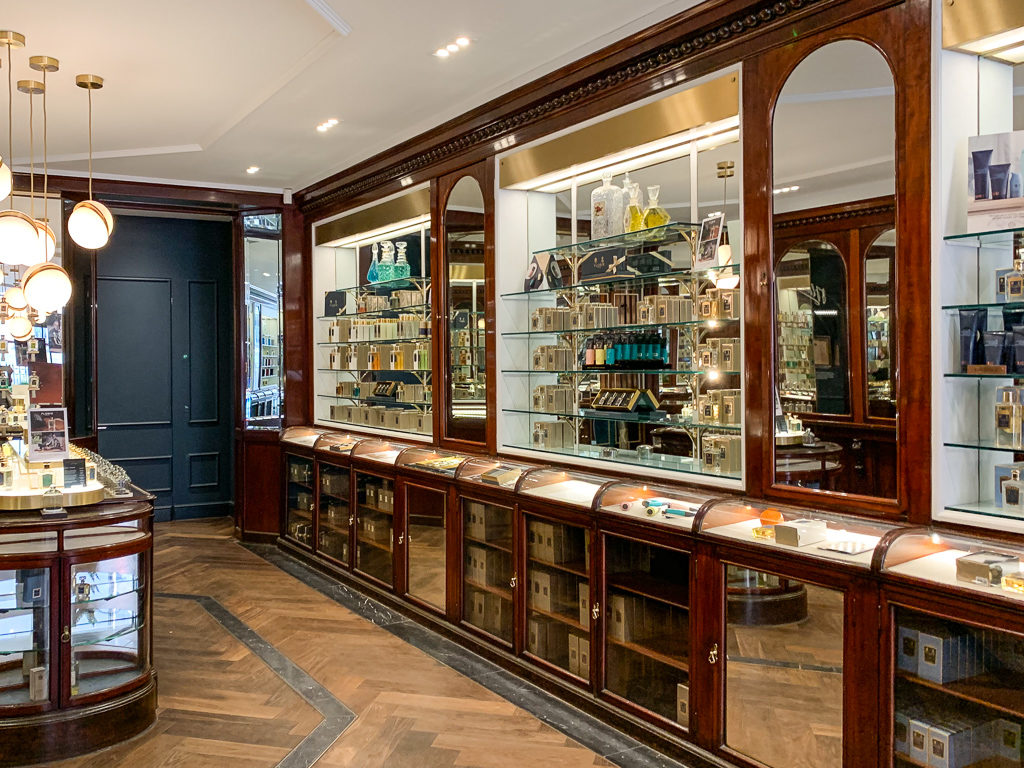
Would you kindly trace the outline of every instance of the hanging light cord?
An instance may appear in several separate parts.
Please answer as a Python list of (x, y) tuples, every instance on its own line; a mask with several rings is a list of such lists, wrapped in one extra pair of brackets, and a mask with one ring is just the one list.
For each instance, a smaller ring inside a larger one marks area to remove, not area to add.
[(43, 144), (44, 154), (43, 163), (44, 171), (43, 192), (44, 220), (48, 221), (48, 163), (47, 159), (48, 151), (48, 145), (47, 132), (48, 128), (47, 115), (47, 96), (46, 85), (47, 67), (43, 66), (43, 71)]
[[(8, 162), (13, 172), (13, 99), (11, 45), (9, 41), (7, 44), (8, 72), (8, 96), (9, 118), (9, 151)], [(14, 197), (13, 192), (10, 196), (10, 210), (14, 209), (13, 201)]]
[(92, 127), (92, 105), (91, 98), (92, 88), (87, 89), (88, 98), (89, 148), (89, 163), (88, 167), (89, 173), (89, 199), (93, 200), (93, 182), (92, 159), (93, 150)]
[(30, 87), (29, 93), (30, 115), (29, 126), (30, 124), (30, 214), (32, 219), (35, 220), (34, 197), (34, 102), (34, 95)]

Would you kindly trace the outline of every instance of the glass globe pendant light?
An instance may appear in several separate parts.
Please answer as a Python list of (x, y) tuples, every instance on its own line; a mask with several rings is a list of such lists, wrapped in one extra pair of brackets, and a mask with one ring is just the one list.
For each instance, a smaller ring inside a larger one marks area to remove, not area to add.
[(44, 262), (29, 268), (22, 279), (21, 287), (24, 292), (24, 297), (28, 304), (38, 312), (41, 317), (63, 308), (71, 297), (72, 291), (72, 285), (68, 273), (60, 266), (51, 262)]
[(3, 299), (6, 303), (9, 309), (13, 312), (18, 312), (26, 310), (28, 305), (24, 292), (20, 287), (15, 285), (7, 289), (3, 295)]
[[(56, 236), (49, 224), (48, 210), (48, 137), (47, 90), (46, 86), (47, 74), (59, 70), (59, 63), (57, 59), (47, 56), (32, 56), (29, 60), (30, 68), (42, 72), (43, 138), (43, 217), (35, 220), (40, 244), (40, 249), (31, 263), (51, 260), (56, 253)], [(33, 152), (33, 176), (34, 174), (34, 150)]]
[(68, 219), (67, 228), (69, 235), (76, 244), (85, 249), (98, 249), (106, 245), (113, 230), (113, 218), (109, 210), (101, 203), (93, 199), (92, 179), (92, 91), (103, 87), (103, 79), (97, 75), (81, 74), (76, 77), (76, 84), (88, 91), (89, 117), (89, 199), (81, 202), (76, 205)]
[(7, 333), (16, 341), (24, 341), (31, 337), (33, 332), (33, 324), (29, 318), (24, 314), (16, 314), (8, 319), (6, 326)]
[[(22, 264), (24, 255), (32, 251), (38, 242), (37, 230), (33, 219), (22, 212), (14, 210), (13, 194), (9, 194), (10, 205), (9, 210), (0, 211), (0, 263), (10, 265)], [(8, 131), (9, 135), (8, 150), (8, 161), (13, 157), (13, 94), (11, 49), (24, 47), (25, 41), (24, 35), (6, 30), (0, 32), (0, 45), (5, 45), (7, 49), (8, 93)]]
[(739, 285), (740, 275), (733, 265), (731, 244), (729, 242), (727, 217), (724, 213), (727, 209), (727, 180), (734, 175), (735, 162), (731, 161), (719, 161), (717, 165), (717, 177), (723, 179), (723, 214), (721, 239), (718, 253), (721, 265), (731, 267), (727, 269), (718, 271), (713, 278), (716, 288), (726, 290), (734, 289)]

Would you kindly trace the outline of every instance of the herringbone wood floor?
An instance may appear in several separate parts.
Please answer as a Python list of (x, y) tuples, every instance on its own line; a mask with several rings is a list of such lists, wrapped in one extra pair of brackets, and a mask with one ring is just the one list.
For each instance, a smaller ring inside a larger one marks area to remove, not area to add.
[[(316, 679), (356, 713), (357, 719), (317, 764), (326, 768), (499, 768), (552, 764), (565, 768), (612, 765), (500, 697), (328, 599), (233, 542), (229, 520), (169, 523), (157, 526), (156, 592), (211, 595)], [(320, 715), (194, 602), (159, 597), (155, 602), (154, 656), (159, 675), (159, 718), (153, 729), (126, 744), (93, 755), (62, 762), (59, 768), (232, 768), (274, 766), (321, 721)]]

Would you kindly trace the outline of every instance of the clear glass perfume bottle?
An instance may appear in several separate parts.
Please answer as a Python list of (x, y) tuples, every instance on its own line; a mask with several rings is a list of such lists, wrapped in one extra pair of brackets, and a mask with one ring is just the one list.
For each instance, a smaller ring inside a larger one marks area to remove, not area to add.
[(997, 401), (995, 407), (995, 438), (997, 446), (1006, 447), (1014, 447), (1021, 444), (1021, 427), (1022, 407), (1019, 390), (1014, 387), (1001, 387), (997, 392)]
[(374, 283), (379, 280), (378, 265), (378, 244), (374, 242), (371, 246), (372, 257), (367, 274), (367, 283)]
[(639, 183), (630, 183), (627, 190), (629, 197), (629, 201), (626, 207), (626, 232), (635, 232), (643, 228), (644, 212), (641, 188)]
[[(643, 229), (653, 229), (664, 226), (670, 222), (670, 217), (667, 211), (659, 205), (660, 185), (655, 185), (647, 187), (648, 204), (643, 216)], [(663, 234), (664, 230), (652, 233), (652, 236), (656, 237)]]
[(396, 243), (398, 254), (395, 264), (394, 273), (395, 279), (402, 279), (410, 277), (411, 269), (406, 257), (406, 251), (408, 244), (402, 240)]
[(378, 266), (378, 278), (380, 282), (384, 282), (393, 280), (395, 276), (394, 272), (395, 268), (395, 264), (393, 255), (394, 249), (394, 243), (390, 241), (384, 241), (381, 246), (382, 253), (380, 262)]
[(1021, 481), (1020, 470), (1012, 469), (1010, 479), (1004, 481), (1002, 485), (1002, 505), (1005, 510), (1014, 510), (1021, 511), (1024, 507), (1024, 482)]
[(602, 181), (602, 186), (594, 190), (591, 195), (591, 239), (597, 239), (622, 234), (623, 220), (622, 195), (621, 189), (611, 184), (612, 174), (604, 174)]

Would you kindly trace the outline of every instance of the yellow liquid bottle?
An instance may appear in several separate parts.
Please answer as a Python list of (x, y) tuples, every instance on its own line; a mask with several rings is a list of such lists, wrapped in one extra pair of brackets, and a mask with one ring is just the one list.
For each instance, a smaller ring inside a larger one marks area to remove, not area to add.
[[(660, 190), (660, 186), (656, 185), (647, 188), (648, 198), (648, 205), (643, 215), (642, 228), (646, 230), (654, 229), (662, 227), (670, 222), (670, 217), (666, 210), (659, 205), (658, 200)], [(651, 238), (663, 237), (665, 233), (663, 229), (651, 233)]]
[(643, 206), (640, 199), (641, 194), (640, 185), (636, 183), (629, 184), (628, 190), (630, 198), (626, 213), (626, 232), (635, 232), (643, 228), (644, 215)]

